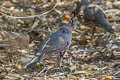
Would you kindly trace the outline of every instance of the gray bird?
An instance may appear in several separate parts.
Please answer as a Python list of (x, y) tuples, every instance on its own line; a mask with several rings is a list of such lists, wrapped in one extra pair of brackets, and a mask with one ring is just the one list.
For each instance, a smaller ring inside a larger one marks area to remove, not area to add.
[[(55, 32), (50, 35), (40, 43), (39, 47), (37, 51), (37, 52), (33, 58), (25, 67), (25, 68), (29, 69), (27, 68), (31, 68), (38, 62), (46, 55), (55, 54), (65, 51), (70, 47), (72, 38), (72, 30), (71, 25), (72, 27), (71, 23), (72, 25), (71, 19), (72, 18), (65, 20), (61, 23), (63, 24), (61, 25), (59, 30)], [(69, 15), (66, 17), (68, 18), (71, 16)]]
[(91, 21), (96, 24), (98, 24), (106, 30), (111, 33), (114, 33), (115, 31), (108, 23), (106, 19), (106, 16), (104, 12), (98, 5), (90, 3), (88, 0), (83, 0), (80, 2), (76, 2), (77, 6), (75, 11), (75, 15), (78, 15), (80, 11), (83, 11), (83, 16), (84, 20), (86, 23), (90, 21)]

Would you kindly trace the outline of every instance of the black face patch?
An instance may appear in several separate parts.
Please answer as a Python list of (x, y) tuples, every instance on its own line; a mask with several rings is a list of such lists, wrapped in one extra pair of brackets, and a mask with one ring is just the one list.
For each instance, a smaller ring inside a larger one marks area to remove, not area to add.
[(69, 30), (65, 28), (61, 28), (60, 31), (65, 34), (68, 34), (69, 32)]

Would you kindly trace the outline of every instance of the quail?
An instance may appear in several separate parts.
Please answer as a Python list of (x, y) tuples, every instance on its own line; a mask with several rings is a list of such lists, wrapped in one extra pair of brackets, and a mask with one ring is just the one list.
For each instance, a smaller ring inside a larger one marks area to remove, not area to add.
[(76, 8), (73, 12), (75, 16), (79, 16), (79, 13), (82, 12), (83, 13), (83, 17), (84, 21), (81, 20), (80, 22), (83, 24), (89, 26), (87, 25), (93, 26), (94, 23), (96, 27), (96, 25), (102, 27), (106, 30), (106, 31), (110, 33), (114, 33), (115, 31), (108, 23), (107, 19), (106, 21), (106, 16), (103, 10), (96, 4), (94, 4), (90, 2), (87, 0), (81, 0), (81, 2), (76, 2)]
[(71, 14), (66, 14), (65, 18), (61, 24), (61, 25), (58, 31), (55, 32), (50, 35), (41, 42), (37, 51), (34, 57), (33, 58), (25, 67), (25, 68), (29, 69), (27, 68), (31, 68), (35, 66), (36, 63), (37, 65), (37, 61), (38, 62), (46, 55), (56, 54), (61, 52), (65, 51), (70, 47), (72, 38), (72, 23), (73, 23), (72, 19)]

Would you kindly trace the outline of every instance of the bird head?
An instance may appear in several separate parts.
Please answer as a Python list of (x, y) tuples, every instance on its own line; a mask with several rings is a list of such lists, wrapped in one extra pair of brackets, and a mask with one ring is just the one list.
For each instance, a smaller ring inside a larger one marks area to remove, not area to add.
[(76, 4), (76, 8), (82, 10), (90, 4), (90, 1), (88, 0), (80, 0), (82, 1), (77, 1)]
[(76, 7), (72, 12), (72, 13), (74, 16), (74, 17), (78, 15), (79, 15), (80, 12), (84, 13), (82, 12), (90, 3), (90, 1), (88, 0), (82, 0), (80, 1), (76, 1), (75, 4), (76, 2)]

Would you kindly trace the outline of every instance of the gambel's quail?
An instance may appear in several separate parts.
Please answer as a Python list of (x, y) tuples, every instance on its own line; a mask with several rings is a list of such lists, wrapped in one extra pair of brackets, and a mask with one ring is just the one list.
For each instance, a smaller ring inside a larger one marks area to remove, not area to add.
[(73, 14), (77, 16), (80, 12), (83, 12), (83, 17), (84, 21), (83, 22), (85, 23), (80, 22), (83, 24), (86, 24), (87, 25), (89, 21), (90, 23), (88, 24), (91, 24), (91, 22), (95, 24), (97, 24), (102, 27), (106, 30), (111, 33), (114, 33), (115, 31), (108, 23), (106, 19), (106, 16), (104, 12), (97, 4), (93, 4), (91, 3), (87, 0), (81, 0), (81, 2), (76, 2), (77, 6), (76, 4), (76, 8), (73, 12), (75, 13)]
[(72, 26), (71, 28), (72, 24), (72, 19), (71, 14), (67, 14), (66, 13), (65, 18), (62, 23), (62, 25), (61, 25), (59, 30), (53, 33), (46, 38), (41, 42), (37, 51), (34, 57), (33, 58), (33, 59), (24, 67), (28, 69), (29, 68), (33, 68), (31, 67), (35, 66), (35, 64), (41, 60), (45, 55), (55, 54), (65, 51), (70, 47), (72, 38)]

